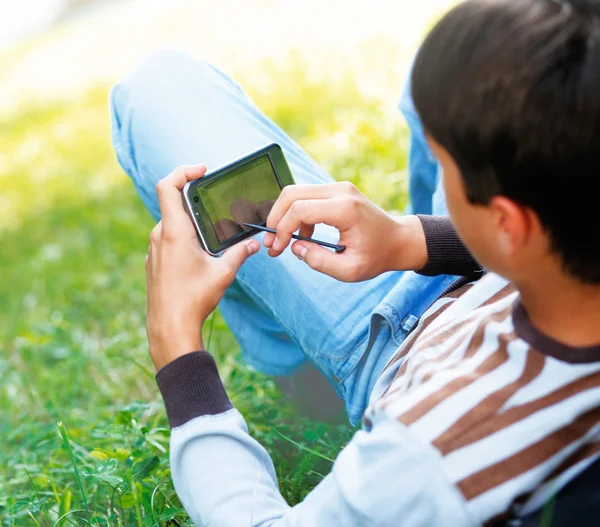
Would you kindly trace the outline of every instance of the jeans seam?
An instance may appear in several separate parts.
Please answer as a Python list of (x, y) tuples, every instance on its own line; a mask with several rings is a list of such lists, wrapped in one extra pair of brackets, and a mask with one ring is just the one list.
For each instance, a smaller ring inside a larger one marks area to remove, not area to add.
[(365, 344), (368, 343), (369, 336), (369, 331), (368, 331), (359, 342), (356, 347), (356, 348), (349, 352), (343, 359), (348, 359), (352, 355), (358, 350), (360, 350), (365, 345), (365, 349), (358, 359), (357, 359), (355, 363), (343, 376), (338, 378), (338, 383), (341, 387), (344, 382), (352, 373), (362, 358), (362, 357), (367, 351)]
[(319, 359), (323, 358), (331, 361), (340, 362), (345, 360), (355, 352), (364, 342), (369, 336), (368, 330), (365, 335), (360, 339), (359, 344), (356, 348), (350, 351), (345, 355), (341, 357), (335, 357), (329, 356), (324, 353), (320, 353), (314, 357), (315, 359)]

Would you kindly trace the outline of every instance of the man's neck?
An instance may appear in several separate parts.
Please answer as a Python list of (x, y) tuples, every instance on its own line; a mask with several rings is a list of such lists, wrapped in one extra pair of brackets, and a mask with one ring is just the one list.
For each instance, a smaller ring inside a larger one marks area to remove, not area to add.
[(521, 300), (530, 321), (539, 331), (554, 339), (572, 347), (579, 347), (600, 345), (600, 285), (585, 285), (567, 276), (563, 273), (542, 272), (532, 280), (517, 285), (521, 295)]

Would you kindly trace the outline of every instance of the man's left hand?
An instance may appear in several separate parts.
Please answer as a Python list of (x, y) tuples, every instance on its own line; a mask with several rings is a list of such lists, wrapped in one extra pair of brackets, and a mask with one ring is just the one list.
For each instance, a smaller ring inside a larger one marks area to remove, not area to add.
[(184, 210), (180, 191), (187, 182), (201, 178), (207, 172), (204, 165), (180, 167), (158, 183), (156, 188), (162, 219), (155, 227), (150, 236), (150, 244), (146, 261), (147, 293), (147, 332), (151, 357), (157, 370), (182, 355), (203, 349), (201, 333), (203, 323), (215, 308), (246, 258), (260, 250), (260, 245), (257, 240), (249, 239), (228, 249), (221, 258), (213, 258), (201, 248), (192, 224)]

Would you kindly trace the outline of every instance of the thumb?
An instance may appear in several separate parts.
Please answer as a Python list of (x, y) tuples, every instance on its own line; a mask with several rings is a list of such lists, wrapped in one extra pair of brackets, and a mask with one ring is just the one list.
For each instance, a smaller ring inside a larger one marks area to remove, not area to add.
[(317, 244), (309, 243), (295, 242), (292, 246), (292, 252), (299, 258), (305, 261), (312, 269), (340, 280), (346, 281), (344, 262), (341, 259), (342, 255), (337, 255), (329, 250)]
[(235, 274), (246, 260), (260, 249), (260, 243), (254, 239), (250, 239), (237, 244), (227, 250), (221, 257), (221, 263), (223, 264)]

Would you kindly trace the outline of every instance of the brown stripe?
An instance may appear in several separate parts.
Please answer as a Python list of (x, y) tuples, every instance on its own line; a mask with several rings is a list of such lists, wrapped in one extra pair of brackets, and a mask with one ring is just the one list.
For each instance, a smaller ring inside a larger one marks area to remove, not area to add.
[(595, 372), (584, 377), (577, 379), (566, 385), (552, 392), (533, 401), (511, 408), (500, 414), (493, 415), (493, 419), (487, 419), (482, 421), (477, 425), (468, 430), (460, 437), (460, 442), (453, 443), (452, 450), (467, 446), (491, 435), (511, 425), (528, 417), (537, 412), (584, 391), (600, 386), (600, 372)]
[[(505, 362), (508, 358), (508, 354), (496, 351), (474, 370), (474, 371), (453, 380), (446, 385), (417, 404), (399, 417), (400, 421), (407, 425), (410, 425), (437, 406), (443, 400), (474, 382), (480, 377), (492, 371)], [(484, 340), (485, 332), (488, 324), (501, 321), (507, 317), (510, 307), (495, 313), (481, 320), (468, 345), (465, 354), (461, 360), (465, 360), (474, 356), (481, 346)], [(508, 333), (508, 338), (512, 340), (516, 338), (514, 332)]]
[[(400, 391), (406, 391), (411, 387), (415, 372), (418, 369), (425, 363), (431, 363), (443, 360), (457, 349), (462, 343), (458, 342), (452, 347), (445, 349), (435, 356), (427, 359), (422, 359), (419, 354), (424, 351), (420, 346), (416, 349), (414, 354), (410, 360), (410, 366), (416, 364), (415, 370), (411, 372), (410, 378), (404, 379), (402, 383), (395, 383), (396, 380), (401, 378), (407, 374), (408, 370), (407, 366), (409, 361), (406, 361), (401, 368), (396, 374), (386, 393), (386, 399), (382, 404), (382, 408), (386, 408), (390, 404), (394, 402), (391, 396)], [(461, 324), (462, 327), (467, 324), (467, 322)]]
[[(523, 506), (540, 486), (547, 483), (565, 472), (570, 468), (580, 462), (591, 457), (600, 452), (600, 443), (587, 444), (570, 456), (547, 476), (538, 487), (518, 495), (511, 503), (510, 509), (514, 510), (516, 506)], [(507, 515), (507, 510), (499, 515), (487, 520), (483, 525), (493, 525), (495, 521)], [(564, 483), (562, 487), (546, 498), (546, 502), (550, 501), (558, 493), (565, 487)], [(583, 470), (567, 482), (567, 484), (577, 478), (588, 469)]]
[[(423, 348), (430, 347), (444, 340), (461, 329), (467, 324), (472, 323), (477, 316), (476, 310), (490, 305), (502, 299), (515, 291), (515, 287), (511, 284), (508, 284), (498, 291), (484, 302), (473, 309), (469, 314), (465, 315), (463, 320), (458, 324), (452, 326), (445, 329), (440, 328), (440, 332), (434, 333), (418, 343), (419, 348)], [(510, 310), (506, 310), (512, 313), (513, 307), (511, 306)]]
[[(413, 336), (413, 345), (417, 346), (411, 359), (404, 362), (380, 398), (386, 398), (381, 402), (383, 410), (393, 402), (389, 397), (403, 389), (401, 387), (394, 389), (394, 382), (405, 375), (409, 366), (414, 360), (418, 360), (419, 352), (426, 347), (445, 341), (453, 334), (459, 331), (465, 326), (473, 323), (474, 314), (470, 314), (458, 324), (435, 333), (421, 342), (417, 341), (427, 327), (444, 311), (455, 303), (450, 301), (428, 317), (419, 332)], [(488, 316), (478, 323), (479, 327), (471, 342), (463, 359), (470, 357), (475, 353), (483, 341), (485, 326), (481, 329), (482, 325), (501, 320), (512, 312), (512, 306), (508, 306), (501, 311)], [(498, 291), (478, 307), (487, 306), (507, 296), (515, 291), (515, 287), (509, 283)], [(423, 363), (442, 360), (455, 351), (456, 347), (446, 351), (443, 356), (429, 359)], [(480, 344), (471, 349), (473, 339), (480, 331)], [(398, 358), (405, 356), (411, 348), (409, 343)], [(390, 365), (398, 359), (394, 358)], [(428, 374), (427, 381), (432, 376)], [(412, 377), (409, 382), (412, 383)]]
[(465, 388), (483, 376), (488, 374), (508, 361), (508, 355), (505, 349), (499, 349), (490, 356), (473, 372), (469, 375), (464, 375), (452, 381), (442, 388), (416, 405), (399, 417), (399, 421), (408, 426), (412, 424), (429, 412), (444, 400)]
[[(442, 354), (429, 359), (422, 360), (414, 370), (412, 377), (411, 375), (410, 383), (407, 390), (413, 387), (415, 382), (417, 373), (421, 371), (426, 366), (431, 364), (440, 363), (443, 361), (453, 353), (462, 342), (445, 351), (443, 354)], [(463, 356), (459, 358), (463, 360), (472, 356), (478, 349), (471, 349), (472, 343), (475, 336), (474, 334), (471, 338), (470, 342), (467, 346), (467, 350)], [(439, 371), (431, 371), (424, 375), (420, 384), (424, 384), (430, 380)], [(508, 317), (508, 308), (503, 311), (498, 313), (505, 313)], [(437, 340), (434, 345), (438, 345)]]
[[(453, 304), (461, 296), (476, 284), (471, 282), (446, 295), (442, 298), (446, 299), (450, 298), (452, 301), (446, 303), (423, 320), (423, 324), (414, 331), (406, 337), (411, 339), (413, 343), (420, 337), (431, 324), (434, 321)], [(388, 367), (390, 366), (406, 355), (407, 352), (411, 345), (405, 347), (402, 353), (395, 357), (389, 362)], [(397, 375), (401, 375), (401, 371)]]
[(546, 437), (515, 454), (509, 458), (500, 461), (458, 482), (457, 485), (466, 500), (470, 500), (488, 491), (505, 483), (510, 480), (543, 463), (555, 455), (567, 446), (585, 435), (600, 419), (600, 408), (596, 408), (578, 417), (572, 422)]
[[(419, 365), (421, 363), (419, 353), (429, 347), (436, 346), (447, 340), (451, 336), (466, 326), (473, 323), (475, 317), (469, 317), (454, 325), (446, 329), (441, 329), (426, 338), (421, 342), (414, 342), (415, 347), (413, 357), (412, 355), (410, 365), (412, 366), (416, 360)], [(406, 373), (409, 365), (409, 361), (406, 361), (395, 375), (394, 380), (403, 377)]]
[(545, 478), (544, 483), (551, 481), (572, 467), (588, 458), (600, 453), (600, 443), (590, 443), (570, 456)]
[[(462, 434), (476, 426), (487, 418), (494, 418), (497, 413), (515, 393), (535, 379), (542, 371), (545, 361), (545, 356), (534, 350), (527, 350), (526, 362), (522, 373), (515, 381), (490, 394), (477, 405), (466, 413), (432, 443), (444, 455), (463, 447)], [(507, 353), (507, 342), (503, 340), (501, 345), (503, 354)]]
[[(508, 316), (508, 309), (495, 313), (479, 321), (466, 347), (465, 353), (460, 360), (464, 360), (473, 356), (482, 344), (485, 332), (485, 325), (490, 322), (499, 321)], [(437, 356), (427, 360), (432, 361), (445, 359), (448, 355), (455, 351), (459, 344), (445, 351), (442, 356)], [(396, 375), (391, 385), (393, 387), (395, 380), (406, 374), (408, 360)], [(415, 353), (411, 358), (411, 363), (418, 360), (417, 367), (420, 366), (419, 353), (422, 349), (420, 344)], [(402, 390), (405, 384), (390, 390), (387, 395), (390, 396)], [(472, 320), (467, 320), (454, 327), (457, 329), (463, 326), (474, 323)], [(393, 402), (390, 398), (383, 403), (383, 409)]]
[[(416, 340), (435, 319), (445, 311), (452, 303), (445, 304), (439, 309), (432, 313), (427, 318), (423, 319), (423, 323), (420, 328), (416, 329), (414, 333), (410, 334), (407, 338), (410, 338), (414, 343)], [(409, 343), (389, 361), (382, 373), (384, 372), (399, 360), (406, 356), (411, 348), (411, 344)], [(400, 368), (392, 381), (386, 388), (378, 400), (380, 400), (386, 396), (393, 385), (393, 380), (402, 375), (401, 372), (406, 371), (406, 361)], [(385, 407), (384, 403), (383, 407)]]
[(442, 298), (451, 298), (456, 299), (463, 295), (465, 293), (472, 287), (476, 284), (474, 282), (470, 282), (458, 288), (443, 296)]
[(478, 307), (485, 307), (494, 303), (504, 298), (517, 291), (516, 287), (513, 283), (509, 283), (498, 291), (491, 297)]
[(439, 344), (445, 341), (454, 334), (466, 326), (473, 323), (477, 318), (476, 313), (471, 313), (462, 319), (458, 323), (452, 324), (453, 321), (447, 322), (435, 331), (428, 335), (424, 335), (419, 342), (415, 342), (415, 347), (419, 350), (429, 348)]
[[(441, 363), (454, 353), (457, 349), (463, 345), (465, 341), (458, 341), (452, 346), (448, 347), (441, 353), (433, 357), (421, 359), (413, 369), (406, 388), (407, 391), (414, 387), (415, 388), (417, 375), (419, 373), (428, 366)], [(443, 342), (448, 340), (448, 338), (439, 338), (430, 343), (430, 347), (435, 347), (440, 346)], [(418, 384), (423, 384), (429, 380), (438, 371), (431, 371), (424, 375), (422, 381)], [(460, 359), (466, 358), (469, 351), (469, 343), (466, 347), (465, 354)], [(417, 354), (414, 359), (418, 359), (420, 358)], [(471, 342), (475, 335), (471, 335)], [(475, 326), (475, 331), (478, 329)]]

